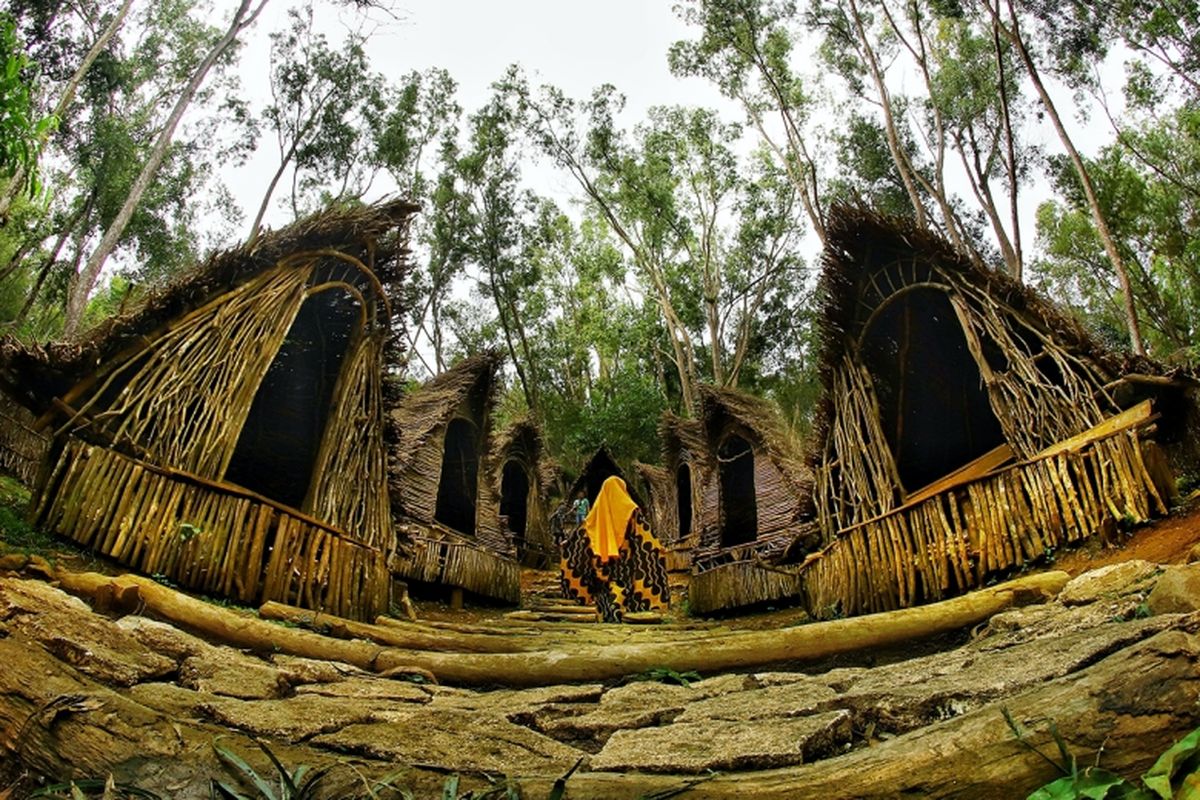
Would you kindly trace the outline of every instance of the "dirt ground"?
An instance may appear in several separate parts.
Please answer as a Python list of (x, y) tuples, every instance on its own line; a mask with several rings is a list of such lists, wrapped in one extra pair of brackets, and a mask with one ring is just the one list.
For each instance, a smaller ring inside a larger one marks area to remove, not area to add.
[(1182, 509), (1173, 511), (1171, 515), (1154, 523), (1140, 527), (1126, 534), (1120, 534), (1116, 545), (1105, 547), (1094, 539), (1077, 549), (1061, 552), (1052, 566), (1074, 575), (1106, 565), (1133, 560), (1143, 560), (1159, 564), (1186, 563), (1190, 552), (1200, 541), (1200, 493), (1193, 493), (1186, 501)]

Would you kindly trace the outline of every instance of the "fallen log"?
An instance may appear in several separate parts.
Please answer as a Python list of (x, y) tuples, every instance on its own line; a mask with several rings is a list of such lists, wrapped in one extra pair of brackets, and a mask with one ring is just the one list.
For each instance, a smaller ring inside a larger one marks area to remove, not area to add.
[(211, 639), (264, 652), (277, 652), (348, 663), (378, 672), (404, 667), (429, 670), (442, 682), (460, 685), (503, 685), (528, 687), (615, 679), (657, 668), (706, 672), (756, 668), (784, 662), (812, 662), (847, 653), (883, 647), (940, 635), (978, 624), (1018, 602), (1041, 602), (1057, 594), (1069, 579), (1065, 572), (1049, 572), (1022, 578), (939, 603), (890, 612), (776, 630), (748, 631), (673, 641), (634, 642), (515, 653), (440, 653), (385, 647), (370, 642), (341, 640), (243, 615), (199, 600), (140, 576), (128, 575), (116, 577), (56, 570), (50, 574), (65, 591), (87, 597), (112, 597)]
[(501, 635), (457, 633), (452, 631), (420, 630), (415, 626), (407, 628), (375, 625), (268, 600), (259, 609), (259, 616), (265, 619), (288, 622), (342, 639), (364, 639), (390, 646), (418, 650), (471, 653), (515, 653), (533, 649), (535, 643)]
[(570, 612), (566, 613), (529, 610), (519, 610), (505, 614), (506, 619), (525, 622), (567, 623), (577, 625), (599, 623), (599, 618), (594, 610), (589, 613)]
[[(1185, 630), (1169, 630), (1116, 653), (1083, 670), (960, 716), (839, 756), (796, 767), (718, 775), (710, 779), (580, 771), (568, 783), (572, 796), (591, 797), (641, 796), (670, 792), (673, 797), (713, 800), (799, 800), (805, 798), (863, 798), (870, 800), (908, 796), (1002, 800), (1025, 796), (1061, 775), (1046, 758), (1061, 761), (1050, 727), (1052, 722), (1081, 769), (1092, 764), (1132, 779), (1146, 771), (1169, 746), (1200, 725), (1200, 638), (1194, 634), (1200, 622), (1194, 616)], [(1006, 709), (1025, 731), (1023, 740), (1043, 754), (1038, 755), (1016, 739), (1003, 718)], [(550, 789), (550, 781), (523, 780), (521, 789), (535, 797)], [(693, 781), (692, 790), (677, 791)]]

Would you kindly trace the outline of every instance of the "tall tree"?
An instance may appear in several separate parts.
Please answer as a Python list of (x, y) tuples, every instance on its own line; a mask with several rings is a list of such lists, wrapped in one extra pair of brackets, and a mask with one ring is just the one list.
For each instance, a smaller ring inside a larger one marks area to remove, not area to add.
[[(1012, 45), (1076, 172), (1099, 236), (1119, 283), (1131, 348), (1137, 355), (1146, 353), (1130, 275), (1121, 255), (1120, 248), (1109, 226), (1088, 169), (1072, 138), (1042, 77), (1041, 70), (1026, 40), (1015, 0), (987, 0), (982, 1), (998, 30)], [(1001, 1), (1007, 5), (1007, 19), (1002, 15)]]
[(257, 6), (252, 6), (253, 0), (241, 0), (225, 32), (214, 44), (198, 65), (188, 82), (175, 100), (171, 111), (158, 135), (147, 159), (129, 191), (124, 203), (76, 278), (66, 306), (64, 324), (64, 335), (71, 336), (78, 330), (85, 304), (105, 262), (116, 246), (125, 229), (167, 155), (176, 128), (212, 68), (232, 47), (241, 33), (250, 26), (261, 12), (267, 0), (261, 0)]
[[(751, 124), (776, 155), (794, 184), (813, 231), (824, 243), (825, 218), (822, 182), (811, 123), (815, 111), (819, 110), (818, 87), (810, 85), (791, 67), (796, 41), (789, 24), (797, 11), (792, 0), (685, 0), (676, 7), (681, 19), (700, 30), (698, 39), (675, 42), (668, 53), (672, 72), (679, 76), (701, 76), (715, 83), (724, 95), (739, 102)], [(770, 117), (777, 119), (777, 127), (770, 126)]]
[[(54, 107), (50, 114), (34, 126), (34, 142), (30, 148), (33, 157), (44, 148), (57, 121), (62, 119), (73, 102), (82, 80), (105, 49), (122, 25), (132, 4), (132, 0), (123, 0), (121, 5), (108, 21), (64, 86)], [(0, 218), (4, 217), (16, 195), (30, 185), (35, 176), (29, 158), (19, 164), (0, 191)], [(14, 99), (19, 96), (9, 85), (0, 91), (0, 97)], [(5, 63), (3, 75), (19, 75), (20, 69), (15, 72)], [(17, 137), (3, 136), (4, 140), (11, 142), (19, 141)], [(5, 35), (11, 34), (13, 25), (11, 18)]]

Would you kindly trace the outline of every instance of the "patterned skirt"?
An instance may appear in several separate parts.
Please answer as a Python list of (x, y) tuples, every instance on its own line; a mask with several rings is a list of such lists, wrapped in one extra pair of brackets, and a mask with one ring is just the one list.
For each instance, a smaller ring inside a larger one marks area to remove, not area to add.
[(595, 604), (605, 622), (619, 622), (625, 612), (665, 610), (670, 602), (664, 548), (652, 534), (639, 509), (630, 519), (624, 542), (619, 549), (617, 557), (602, 564), (595, 556), (582, 525), (567, 534), (562, 544), (561, 577), (564, 597), (580, 604)]

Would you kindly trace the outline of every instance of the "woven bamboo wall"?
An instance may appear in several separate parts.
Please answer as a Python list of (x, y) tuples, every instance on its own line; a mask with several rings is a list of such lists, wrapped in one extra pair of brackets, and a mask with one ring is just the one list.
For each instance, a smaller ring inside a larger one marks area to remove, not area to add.
[(720, 475), (715, 456), (726, 437), (735, 433), (750, 443), (754, 458), (754, 476), (757, 511), (757, 534), (753, 545), (758, 552), (774, 552), (783, 548), (792, 540), (800, 509), (801, 499), (794, 485), (786, 477), (754, 432), (739, 424), (732, 423), (725, 426), (710, 442), (709, 461), (712, 465), (701, 473), (705, 481), (700, 492), (701, 505), (697, 509), (696, 522), (702, 526), (697, 547), (694, 552), (694, 559), (699, 562), (722, 550), (721, 541)]
[(314, 516), (352, 534), (373, 546), (385, 551), (390, 550), (394, 545), (387, 488), (386, 456), (381, 433), (383, 422), (383, 405), (381, 393), (381, 353), (384, 337), (381, 332), (359, 339), (342, 368), (317, 460), (313, 483), (305, 509)]
[(1069, 542), (1091, 536), (1120, 520), (1139, 523), (1168, 512), (1136, 435), (1125, 431), (1075, 450), (1027, 461), (846, 530), (803, 570), (808, 606), (816, 614), (861, 614), (914, 605), (983, 585), (991, 576), (1019, 566)]
[(34, 418), (29, 411), (13, 402), (6, 394), (0, 391), (0, 473), (9, 473), (30, 487), (34, 484), (41, 464), (45, 458), (49, 442), (48, 437), (33, 428)]
[(665, 547), (670, 548), (677, 544), (679, 526), (676, 493), (671, 473), (664, 468), (635, 462), (634, 468), (646, 487), (647, 499), (646, 517), (654, 534)]
[(401, 527), (400, 533), (406, 537), (408, 552), (399, 552), (393, 559), (391, 567), (395, 572), (408, 579), (425, 583), (457, 586), (482, 596), (516, 604), (520, 602), (520, 568), (517, 562), (482, 549), (473, 541), (440, 527), (429, 527), (411, 523)]
[(387, 610), (390, 578), (384, 553), (337, 530), (234, 487), (219, 487), (200, 478), (150, 465), (110, 450), (72, 439), (66, 444), (34, 512), (37, 524), (144, 573), (161, 576), (184, 587), (253, 604), (274, 600), (368, 621)]
[(235, 449), (256, 392), (305, 299), (305, 285), (312, 272), (311, 266), (299, 269), (277, 268), (238, 288), (179, 321), (129, 365), (138, 368), (105, 413), (114, 441), (128, 438), (147, 451), (153, 461), (215, 480), (221, 478)]

